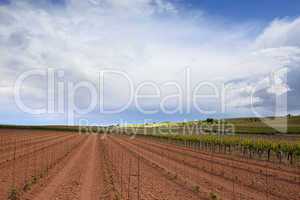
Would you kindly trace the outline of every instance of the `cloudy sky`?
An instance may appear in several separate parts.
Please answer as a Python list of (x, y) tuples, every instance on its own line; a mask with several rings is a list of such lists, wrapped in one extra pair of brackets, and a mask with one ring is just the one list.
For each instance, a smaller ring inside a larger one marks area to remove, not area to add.
[(299, 114), (300, 107), (300, 2), (295, 0), (281, 1), (264, 0), (242, 1), (199, 0), (18, 0), (0, 0), (0, 124), (75, 124), (84, 118), (89, 124), (137, 123), (148, 121), (172, 121), (202, 119), (209, 117), (230, 117)]

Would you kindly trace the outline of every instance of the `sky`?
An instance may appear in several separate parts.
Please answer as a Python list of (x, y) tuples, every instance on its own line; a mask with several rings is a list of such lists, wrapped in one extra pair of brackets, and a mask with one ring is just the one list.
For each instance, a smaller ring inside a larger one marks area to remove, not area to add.
[(238, 1), (228, 0), (83, 0), (0, 0), (0, 124), (95, 124), (142, 123), (149, 122), (195, 120), (209, 118), (220, 118), (299, 114), (300, 78), (300, 2), (296, 0), (277, 1), (267, 0)]

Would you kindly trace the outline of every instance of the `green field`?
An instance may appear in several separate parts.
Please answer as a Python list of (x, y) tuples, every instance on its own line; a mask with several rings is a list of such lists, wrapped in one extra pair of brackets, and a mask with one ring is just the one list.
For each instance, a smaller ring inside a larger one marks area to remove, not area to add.
[(204, 120), (184, 122), (166, 122), (135, 125), (129, 125), (125, 127), (130, 128), (149, 128), (147, 129), (156, 128), (178, 128), (179, 131), (185, 128), (194, 126), (201, 127), (204, 132), (212, 132), (216, 133), (225, 130), (234, 134), (258, 134), (269, 135), (292, 134), (300, 134), (300, 116), (291, 116), (289, 117), (277, 117), (255, 118), (242, 118), (226, 119), (222, 119)]

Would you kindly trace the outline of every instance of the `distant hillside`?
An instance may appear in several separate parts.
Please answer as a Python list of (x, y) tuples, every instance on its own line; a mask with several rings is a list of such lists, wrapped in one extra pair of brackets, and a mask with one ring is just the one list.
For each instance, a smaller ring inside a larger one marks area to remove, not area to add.
[(170, 122), (152, 123), (140, 125), (128, 125), (127, 127), (151, 128), (160, 127), (181, 127), (197, 125), (207, 127), (206, 129), (210, 129), (216, 130), (218, 127), (223, 125), (225, 127), (233, 126), (236, 134), (276, 134), (280, 133), (291, 134), (300, 134), (300, 116), (287, 116), (285, 117), (273, 117), (257, 118), (253, 117), (243, 118), (221, 119), (211, 119), (195, 121), (183, 122)]

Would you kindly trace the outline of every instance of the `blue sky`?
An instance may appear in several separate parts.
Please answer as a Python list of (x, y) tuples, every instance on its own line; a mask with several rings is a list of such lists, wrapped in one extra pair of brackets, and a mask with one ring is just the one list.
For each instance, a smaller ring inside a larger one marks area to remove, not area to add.
[(275, 19), (273, 18), (294, 17), (298, 17), (300, 12), (300, 2), (296, 0), (289, 0), (285, 1), (281, 0), (277, 1), (271, 0), (255, 0), (247, 1), (225, 0), (188, 0), (186, 1), (181, 1), (182, 4), (187, 5), (191, 8), (204, 10), (206, 12), (211, 15), (221, 16), (230, 20), (236, 21), (257, 20), (261, 20), (266, 22)]
[[(0, 0), (0, 52), (0, 96), (0, 124), (75, 124), (85, 118), (89, 123), (106, 124), (125, 122), (132, 123), (141, 123), (145, 121), (174, 121), (229, 117), (299, 114), (300, 106), (297, 100), (300, 96), (299, 80), (300, 46), (300, 1), (286, 1), (256, 0), (251, 1), (189, 0), (90, 0), (86, 1), (74, 0), (43, 0), (39, 1), (29, 0)], [(101, 83), (100, 73), (109, 70)], [(116, 111), (120, 107), (125, 108), (120, 111), (112, 113), (106, 111)], [(21, 79), (31, 73), (34, 75)]]
[[(174, 5), (185, 8), (189, 10), (201, 10), (205, 11), (208, 15), (223, 17), (228, 20), (237, 21), (255, 20), (270, 21), (275, 18), (294, 17), (298, 17), (300, 12), (300, 2), (296, 0), (286, 0), (288, 1), (281, 0), (277, 1), (271, 0), (257, 0), (247, 1), (225, 0), (170, 0)], [(53, 5), (63, 6), (62, 7), (66, 6), (66, 0), (48, 0), (44, 1), (32, 1), (36, 4)], [(0, 4), (6, 5), (12, 2), (12, 0), (0, 0)]]

